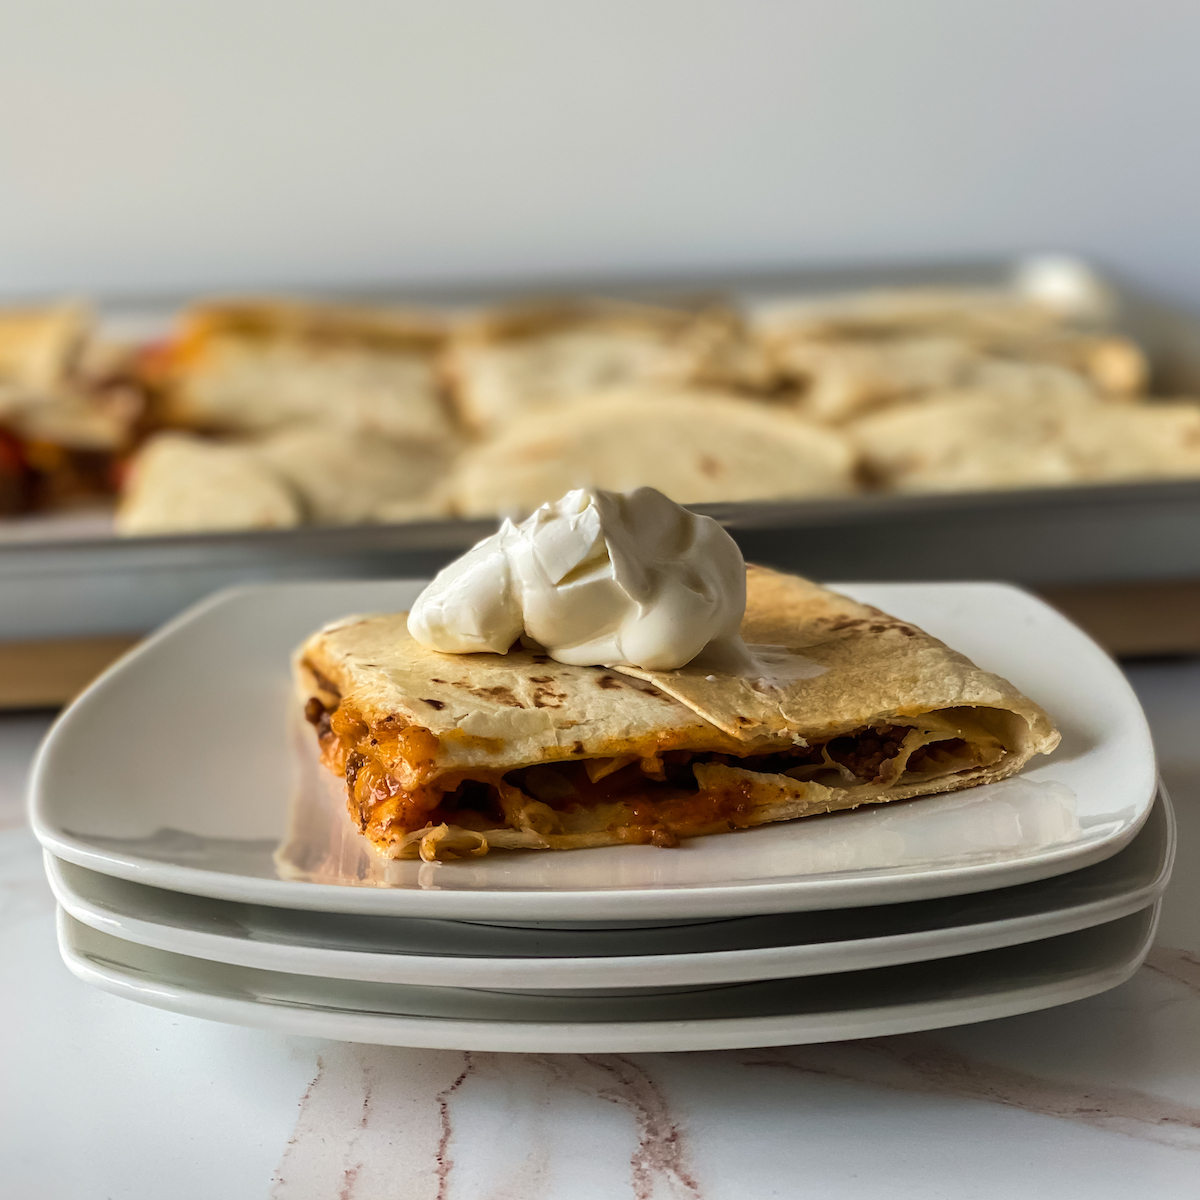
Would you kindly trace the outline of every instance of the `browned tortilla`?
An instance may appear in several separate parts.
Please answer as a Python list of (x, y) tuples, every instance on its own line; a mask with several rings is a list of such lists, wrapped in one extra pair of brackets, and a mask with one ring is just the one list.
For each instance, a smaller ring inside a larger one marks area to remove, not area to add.
[(749, 567), (746, 642), (772, 646), (770, 661), (799, 654), (812, 678), (769, 681), (715, 672), (703, 664), (662, 673), (568, 666), (519, 648), (504, 654), (447, 655), (426, 649), (407, 634), (405, 613), (346, 619), (312, 636), (297, 654), (299, 687), (328, 767), (346, 776), (351, 816), (376, 846), (392, 857), (482, 852), (489, 847), (558, 849), (638, 842), (672, 845), (683, 839), (871, 803), (952, 790), (1014, 774), (1035, 754), (1053, 750), (1059, 737), (1045, 713), (1004, 680), (982, 670), (919, 629), (803, 580)]

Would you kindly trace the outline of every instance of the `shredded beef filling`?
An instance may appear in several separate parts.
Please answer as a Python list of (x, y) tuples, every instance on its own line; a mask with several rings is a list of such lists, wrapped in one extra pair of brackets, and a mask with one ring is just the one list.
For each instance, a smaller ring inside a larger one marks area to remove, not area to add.
[(888, 725), (877, 728), (869, 728), (858, 734), (832, 739), (826, 746), (827, 753), (832, 760), (845, 767), (860, 781), (866, 783), (885, 782), (886, 776), (881, 772), (884, 765), (897, 756), (911, 727)]
[(582, 803), (610, 802), (641, 797), (658, 801), (694, 794), (699, 790), (692, 769), (697, 764), (714, 762), (769, 774), (787, 774), (826, 765), (826, 757), (847, 770), (861, 785), (886, 782), (885, 765), (899, 754), (910, 727), (886, 725), (826, 742), (765, 755), (741, 757), (713, 752), (666, 751), (649, 758), (637, 759), (597, 780), (591, 777), (585, 761), (539, 765), (508, 772), (504, 781), (556, 809)]
[(767, 774), (784, 774), (800, 780), (822, 780), (840, 787), (890, 784), (904, 771), (921, 774), (955, 765), (970, 749), (964, 738), (952, 737), (916, 747), (906, 760), (900, 756), (912, 726), (886, 724), (864, 729), (826, 741), (767, 754), (740, 757), (724, 753), (670, 750), (643, 757), (565, 761), (513, 769), (499, 781), (466, 779), (444, 793), (435, 783), (407, 794), (379, 762), (357, 750), (347, 730), (358, 725), (348, 713), (340, 719), (315, 696), (305, 706), (305, 717), (315, 728), (328, 757), (347, 778), (351, 812), (362, 829), (380, 822), (406, 831), (442, 821), (480, 829), (506, 824), (505, 786), (510, 796), (513, 789), (561, 814), (607, 804), (621, 804), (631, 826), (645, 826), (646, 838), (664, 846), (678, 840), (668, 826), (695, 823), (703, 810), (715, 819), (736, 818), (735, 814), (707, 810), (721, 798), (702, 796), (692, 769), (699, 763), (718, 763)]
[(737, 759), (719, 755), (695, 756), (694, 761), (717, 761), (769, 774), (803, 774), (802, 768), (818, 769), (827, 765), (827, 759), (844, 768), (860, 783), (867, 784), (887, 781), (881, 769), (899, 754), (903, 743), (910, 730), (907, 726), (883, 725), (793, 750)]

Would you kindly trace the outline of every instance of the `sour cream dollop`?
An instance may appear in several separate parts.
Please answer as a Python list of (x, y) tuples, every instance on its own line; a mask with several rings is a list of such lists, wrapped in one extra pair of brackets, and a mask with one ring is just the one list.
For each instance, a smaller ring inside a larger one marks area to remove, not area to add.
[(421, 644), (445, 653), (505, 652), (521, 637), (534, 641), (558, 662), (574, 665), (633, 666), (648, 670), (672, 670), (688, 663), (707, 647), (741, 650), (738, 632), (746, 602), (745, 565), (738, 544), (712, 519), (691, 513), (650, 487), (621, 494), (581, 488), (545, 505), (518, 526), (507, 519), (499, 530), (439, 573), (418, 598), (408, 617), (408, 630)]

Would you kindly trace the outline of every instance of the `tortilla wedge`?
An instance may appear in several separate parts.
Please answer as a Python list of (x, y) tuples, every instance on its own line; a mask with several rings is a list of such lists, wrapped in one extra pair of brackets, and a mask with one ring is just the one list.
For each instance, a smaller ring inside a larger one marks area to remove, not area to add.
[(643, 389), (591, 397), (561, 410), (526, 415), (493, 439), (470, 448), (457, 463), (446, 485), (458, 512), (465, 516), (528, 513), (574, 487), (595, 487), (616, 492), (651, 485), (681, 504), (780, 499), (850, 494), (854, 489), (854, 457), (843, 434), (731, 395), (679, 389)]
[(736, 312), (722, 306), (668, 307), (627, 302), (587, 300), (513, 305), (462, 323), (451, 340), (446, 364), (462, 424), (479, 434), (491, 434), (530, 412), (551, 412), (604, 392), (640, 387), (733, 386), (756, 382), (764, 367)]
[(567, 666), (520, 647), (503, 654), (448, 655), (428, 650), (408, 636), (404, 613), (348, 618), (313, 635), (296, 653), (297, 681), (306, 716), (316, 729), (325, 766), (346, 778), (350, 816), (378, 850), (390, 857), (440, 858), (501, 848), (566, 849), (629, 843), (677, 844), (679, 840), (892, 800), (954, 790), (1012, 775), (1060, 740), (1048, 715), (1014, 688), (915, 627), (803, 580), (751, 566), (744, 634), (766, 664), (761, 680), (720, 673), (706, 662), (664, 673)]
[(283, 479), (276, 475), (251, 447), (239, 444), (223, 444), (183, 433), (161, 432), (148, 440), (135, 458), (116, 515), (116, 531), (125, 536), (150, 536), (238, 529), (265, 529), (294, 527), (302, 522), (303, 510), (299, 498)]
[(441, 386), (439, 359), (446, 332), (436, 318), (421, 313), (347, 305), (309, 304), (250, 299), (196, 306), (184, 313), (176, 334), (164, 349), (157, 367), (158, 421), (169, 426), (212, 432), (258, 434), (300, 423), (321, 422), (385, 438), (436, 441), (454, 438), (455, 432)]
[(92, 318), (86, 307), (76, 303), (66, 303), (51, 307), (38, 308), (0, 309), (0, 405), (11, 396), (26, 399), (43, 399), (61, 390), (75, 362), (81, 353), (91, 332)]
[(1129, 404), (1056, 388), (1004, 395), (967, 391), (938, 394), (860, 418), (845, 429), (860, 452), (863, 472), (876, 485), (896, 491), (958, 491), (1159, 478), (1200, 476), (1200, 404), (1193, 402)]

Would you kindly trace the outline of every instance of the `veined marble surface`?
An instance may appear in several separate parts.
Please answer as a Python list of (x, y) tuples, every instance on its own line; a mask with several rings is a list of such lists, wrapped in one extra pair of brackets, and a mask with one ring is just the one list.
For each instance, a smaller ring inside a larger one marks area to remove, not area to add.
[(21, 792), (29, 758), (48, 721), (40, 715), (0, 717), (0, 1195), (6, 1200), (610, 1200), (757, 1200), (769, 1197), (1071, 1198), (1200, 1197), (1200, 661), (1135, 666), (1129, 671), (1149, 714), (1180, 825), (1179, 855), (1155, 950), (1136, 978), (1108, 994), (1047, 1012), (932, 1033), (792, 1049), (639, 1056), (527, 1056), (403, 1050), (288, 1038), (154, 1011), (95, 991), (72, 978), (57, 958), (52, 903), (35, 842), (24, 826)]

